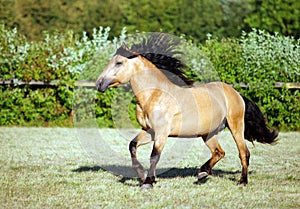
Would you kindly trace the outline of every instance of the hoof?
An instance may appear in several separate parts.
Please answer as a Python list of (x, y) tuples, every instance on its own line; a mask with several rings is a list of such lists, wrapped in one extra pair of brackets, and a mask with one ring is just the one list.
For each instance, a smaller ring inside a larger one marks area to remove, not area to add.
[(202, 172), (198, 173), (198, 177), (197, 175), (198, 180), (201, 180), (205, 178), (209, 175), (207, 172)]
[(145, 183), (147, 184), (142, 184), (141, 189), (148, 189), (146, 190), (151, 189), (153, 188), (153, 185), (151, 184)]
[(238, 183), (240, 185), (245, 185), (243, 186), (247, 185), (248, 181), (247, 176), (242, 176)]
[(246, 186), (248, 182), (243, 180), (240, 180), (238, 183), (238, 185)]
[(152, 189), (153, 188), (153, 184), (156, 183), (154, 175), (153, 177), (147, 177), (145, 181), (142, 183), (141, 188), (142, 189)]

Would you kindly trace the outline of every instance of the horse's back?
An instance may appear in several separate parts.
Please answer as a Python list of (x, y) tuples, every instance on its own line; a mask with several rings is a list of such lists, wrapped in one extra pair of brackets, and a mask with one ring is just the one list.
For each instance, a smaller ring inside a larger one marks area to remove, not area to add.
[(214, 99), (214, 101), (227, 108), (227, 109), (230, 108), (229, 105), (234, 106), (233, 104), (240, 106), (243, 106), (243, 100), (239, 93), (230, 85), (222, 82), (210, 82), (212, 83), (202, 84), (204, 85), (199, 85), (198, 89), (205, 89), (205, 91), (207, 91), (210, 97), (210, 98)]

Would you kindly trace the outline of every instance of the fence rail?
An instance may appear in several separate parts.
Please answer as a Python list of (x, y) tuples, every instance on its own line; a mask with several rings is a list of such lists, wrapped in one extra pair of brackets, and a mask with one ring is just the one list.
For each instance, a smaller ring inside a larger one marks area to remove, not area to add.
[[(4, 85), (21, 86), (27, 85), (34, 86), (38, 86), (43, 87), (52, 86), (54, 87), (60, 85), (60, 81), (59, 80), (49, 81), (51, 82), (37, 81), (30, 81), (28, 82), (16, 79), (11, 79), (13, 80), (0, 80), (0, 85)], [(79, 80), (75, 82), (75, 86), (86, 87), (95, 87), (95, 81), (93, 81)]]
[[(13, 80), (0, 80), (0, 85), (4, 85), (21, 86), (26, 85), (43, 87), (52, 86), (54, 87), (60, 84), (59, 80), (55, 80), (50, 82), (36, 81), (32, 81), (28, 82), (16, 79), (11, 79)], [(300, 89), (300, 83), (294, 82), (276, 82), (274, 86), (276, 88), (283, 88), (284, 86), (288, 89)], [(93, 81), (79, 80), (75, 82), (75, 86), (78, 87), (83, 87), (94, 88), (95, 86), (95, 81)], [(246, 83), (239, 83), (240, 87), (244, 88), (248, 88), (250, 86)]]

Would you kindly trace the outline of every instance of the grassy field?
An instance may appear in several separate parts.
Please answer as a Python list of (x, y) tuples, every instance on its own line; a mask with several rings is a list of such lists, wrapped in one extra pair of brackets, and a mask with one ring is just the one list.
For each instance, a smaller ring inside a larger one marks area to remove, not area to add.
[[(226, 153), (225, 157), (214, 169), (214, 176), (209, 177), (207, 181), (200, 185), (195, 184), (196, 180), (194, 176), (200, 164), (207, 160), (210, 154), (201, 140), (196, 140), (185, 156), (184, 160), (180, 161), (178, 156), (165, 155), (167, 159), (175, 159), (172, 166), (166, 164), (166, 172), (160, 174), (153, 190), (147, 191), (140, 191), (138, 179), (119, 176), (103, 170), (97, 159), (92, 157), (84, 144), (84, 139), (78, 135), (75, 129), (55, 128), (9, 128), (1, 127), (0, 132), (0, 150), (1, 160), (0, 183), (0, 208), (7, 208), (300, 208), (300, 133), (281, 133), (279, 143), (273, 146), (256, 143), (254, 145), (247, 143), (251, 153), (249, 172), (249, 184), (245, 186), (237, 186), (241, 168), (235, 145), (228, 131), (223, 132), (220, 137), (220, 142)], [(111, 140), (113, 150), (118, 150), (118, 143), (122, 140), (117, 141), (113, 130), (100, 130), (102, 136), (106, 136), (106, 140)], [(116, 165), (125, 170), (130, 169), (130, 160), (128, 150), (119, 145), (127, 156), (126, 160), (128, 164)], [(171, 153), (173, 141), (169, 140), (170, 147), (166, 147), (166, 153)], [(149, 153), (150, 146), (141, 149), (141, 153), (145, 150)], [(162, 159), (160, 170), (164, 169), (164, 162)], [(122, 151), (115, 151), (122, 156)], [(108, 164), (113, 166), (113, 162)]]

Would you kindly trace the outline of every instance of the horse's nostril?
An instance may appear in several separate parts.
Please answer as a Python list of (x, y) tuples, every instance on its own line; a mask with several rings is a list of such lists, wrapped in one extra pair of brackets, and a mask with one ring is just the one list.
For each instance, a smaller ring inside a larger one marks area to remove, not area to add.
[(98, 79), (100, 80), (97, 80), (95, 84), (96, 84), (96, 90), (100, 91), (101, 87), (101, 85), (102, 79)]
[(97, 81), (96, 82), (96, 89), (101, 92), (105, 92), (110, 84), (114, 81), (109, 79), (102, 79), (104, 78), (100, 79)]

